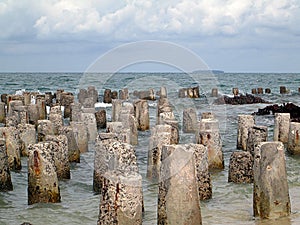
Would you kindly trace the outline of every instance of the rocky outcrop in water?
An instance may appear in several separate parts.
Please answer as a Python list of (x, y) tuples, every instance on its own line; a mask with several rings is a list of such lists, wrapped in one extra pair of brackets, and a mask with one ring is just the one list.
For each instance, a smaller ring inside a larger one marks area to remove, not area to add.
[(230, 97), (225, 95), (215, 100), (215, 104), (228, 104), (235, 105), (248, 104), (265, 103), (270, 103), (260, 98), (260, 97), (249, 94), (244, 95), (240, 94), (242, 95), (237, 95), (233, 97)]

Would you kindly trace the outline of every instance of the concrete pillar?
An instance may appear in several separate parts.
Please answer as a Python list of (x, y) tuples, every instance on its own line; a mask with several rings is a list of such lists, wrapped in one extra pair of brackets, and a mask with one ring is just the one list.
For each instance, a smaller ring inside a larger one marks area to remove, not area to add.
[(139, 144), (138, 143), (138, 136), (137, 121), (135, 117), (133, 115), (129, 114), (125, 114), (121, 113), (119, 118), (120, 122), (124, 123), (123, 124), (123, 127), (130, 130), (130, 144), (135, 145)]
[(209, 172), (208, 157), (208, 153), (207, 149), (204, 145), (196, 144), (186, 144), (188, 145), (184, 145), (188, 151), (193, 151), (194, 153), (195, 169), (195, 173), (196, 179), (198, 186), (198, 191), (200, 200), (206, 200), (212, 198), (212, 188), (211, 177)]
[(268, 127), (266, 126), (260, 126), (254, 125), (254, 126), (249, 128), (248, 131), (248, 136), (246, 150), (252, 154), (253, 157), (254, 155), (254, 150), (257, 145), (261, 142), (265, 142), (267, 141), (268, 133)]
[(114, 99), (113, 101), (112, 99), (112, 122), (116, 122), (119, 121), (119, 115), (122, 108), (122, 103), (123, 101), (118, 99)]
[(95, 113), (87, 113), (83, 112), (81, 115), (81, 121), (86, 125), (88, 132), (88, 140), (92, 142), (94, 142), (96, 140), (97, 134), (98, 133), (97, 126), (96, 122)]
[(300, 154), (300, 123), (296, 122), (290, 122), (289, 135), (288, 140), (287, 151), (292, 154), (294, 155), (298, 154), (296, 155)]
[(138, 128), (138, 130), (143, 131), (149, 130), (150, 126), (149, 109), (148, 103), (147, 100), (138, 100), (134, 101), (134, 114), (137, 120)]
[(118, 99), (118, 92), (116, 91), (112, 91), (111, 94), (111, 99)]
[(255, 88), (254, 87), (251, 91), (252, 94), (257, 94), (257, 89)]
[(263, 94), (263, 88), (259, 87), (258, 89), (257, 87), (257, 93), (259, 94)]
[(108, 225), (112, 224), (119, 225), (141, 225), (142, 223), (143, 206), (142, 185), (142, 177), (137, 173), (125, 173), (121, 171), (109, 171), (105, 173), (103, 183), (103, 189), (101, 197), (99, 209), (100, 209), (99, 214), (97, 225)]
[(201, 119), (215, 119), (215, 115), (211, 112), (202, 112), (201, 117)]
[(45, 99), (43, 98), (37, 98), (36, 100), (36, 104), (38, 108), (39, 116), (39, 120), (47, 119), (46, 118), (47, 114), (46, 107)]
[(200, 205), (198, 190), (195, 173), (195, 163), (192, 151), (180, 145), (164, 145), (162, 152), (162, 163), (160, 171), (160, 178), (158, 198), (158, 210), (157, 208), (158, 217), (157, 224), (163, 225), (172, 224), (182, 224), (197, 225), (202, 224)]
[(61, 101), (60, 103), (63, 107), (64, 105), (64, 118), (70, 118), (71, 114), (71, 105), (74, 101), (74, 95), (72, 93), (68, 92), (65, 92), (61, 93)]
[(67, 137), (68, 145), (68, 154), (69, 162), (74, 162), (79, 163), (80, 161), (80, 151), (76, 141), (75, 136), (73, 132), (73, 129), (69, 126), (64, 126), (59, 129), (59, 133), (60, 135), (64, 135)]
[(115, 133), (119, 140), (125, 143), (130, 143), (130, 129), (124, 127), (123, 123), (121, 122), (108, 122), (107, 125), (106, 132), (109, 133)]
[(5, 103), (6, 105), (7, 103), (7, 98), (8, 94), (4, 93), (5, 94), (1, 94), (1, 102)]
[(290, 202), (285, 160), (284, 147), (281, 142), (261, 142), (255, 150), (254, 164), (253, 169), (254, 178), (253, 197), (253, 211), (255, 217), (259, 217), (263, 219), (272, 218), (276, 218), (290, 215), (291, 211), (291, 206)]
[(6, 111), (5, 104), (6, 103), (0, 102), (0, 123), (4, 123), (5, 125)]
[(77, 122), (81, 121), (81, 116), (82, 110), (81, 112), (82, 105), (80, 103), (76, 102), (75, 102), (71, 104), (71, 110), (70, 121), (74, 121)]
[(93, 108), (94, 106), (94, 105), (97, 101), (98, 103), (98, 92), (95, 87), (96, 86), (89, 86), (87, 89), (87, 93), (90, 99), (91, 98), (93, 101)]
[(112, 103), (111, 92), (111, 90), (109, 89), (105, 89), (104, 93), (103, 102), (106, 103)]
[(162, 86), (161, 88), (160, 86), (160, 95), (159, 93), (160, 98), (167, 98), (167, 91), (166, 87)]
[(28, 124), (19, 124), (17, 128), (18, 132), (19, 132), (20, 144), (20, 148), (21, 156), (28, 156), (28, 148), (29, 144), (35, 144), (36, 142), (36, 130), (34, 125)]
[(171, 144), (178, 144), (179, 142), (180, 137), (179, 136), (179, 124), (177, 120), (160, 120), (162, 121), (162, 125), (167, 124), (165, 125), (170, 125), (171, 127)]
[(252, 183), (253, 181), (253, 157), (251, 153), (247, 151), (236, 151), (231, 154), (230, 159), (229, 165), (228, 182), (241, 183)]
[(197, 132), (196, 133), (196, 143), (198, 144), (202, 144), (207, 147), (208, 151), (208, 155), (209, 169), (223, 169), (224, 167), (224, 161), (222, 149), (222, 143), (219, 131), (219, 124), (218, 120), (214, 119), (202, 119), (199, 124), (199, 128)]
[(52, 105), (54, 96), (53, 96), (52, 92), (45, 92), (45, 102), (46, 106), (51, 106)]
[(51, 121), (53, 125), (54, 133), (56, 135), (58, 134), (58, 130), (63, 126), (63, 119), (62, 112), (60, 106), (53, 106), (55, 107), (51, 107), (49, 116), (49, 120)]
[(232, 92), (234, 96), (238, 96), (239, 94), (239, 89), (238, 88), (234, 88), (233, 87)]
[[(175, 118), (172, 107), (167, 98), (160, 98), (157, 103), (157, 110), (156, 125), (161, 124), (161, 120), (160, 122), (161, 117), (172, 120), (172, 119), (174, 120)], [(163, 113), (165, 113), (165, 115), (163, 116), (159, 115)]]
[(102, 109), (98, 111), (95, 114), (96, 122), (98, 130), (99, 129), (107, 128), (106, 127), (106, 122), (107, 124), (106, 115), (106, 110), (104, 109)]
[(55, 166), (56, 174), (57, 172), (57, 177), (59, 180), (66, 179), (70, 179), (71, 177), (70, 170), (68, 146), (68, 140), (66, 136), (64, 135), (46, 135), (45, 139), (47, 143), (48, 142), (52, 143), (53, 148), (52, 146), (51, 153), (52, 153)]
[(78, 147), (80, 151), (80, 153), (83, 153), (88, 151), (88, 131), (86, 125), (82, 122), (76, 122), (72, 121), (71, 120), (70, 125), (72, 128), (75, 138), (77, 142)]
[(83, 105), (86, 98), (88, 98), (88, 93), (86, 89), (80, 89), (78, 95), (77, 94), (78, 102), (82, 105)]
[(153, 181), (157, 181), (159, 178), (159, 174), (161, 162), (161, 153), (163, 145), (170, 145), (171, 143), (171, 131), (172, 127), (169, 125), (157, 125), (151, 129), (151, 136), (149, 140), (148, 158), (147, 167), (147, 178)]
[(64, 89), (57, 89), (55, 96), (56, 94), (56, 103), (60, 104), (61, 99), (61, 95), (64, 91)]
[(20, 138), (19, 140), (18, 130), (14, 127), (0, 127), (0, 138), (5, 138), (6, 144), (6, 148), (10, 170), (17, 171), (21, 170), (22, 166), (21, 165), (20, 144)]
[(47, 120), (38, 120), (37, 132), (37, 136), (38, 142), (46, 141), (45, 140), (45, 136), (48, 135), (53, 135), (55, 134), (54, 131), (53, 123), (51, 121)]
[(287, 94), (287, 90), (285, 86), (280, 86), (280, 94)]
[(114, 134), (106, 135), (108, 134), (103, 135), (100, 133), (97, 138), (95, 145), (94, 167), (93, 186), (93, 190), (97, 193), (101, 192), (103, 185), (104, 174), (109, 171), (118, 170), (125, 172), (131, 171), (134, 172), (138, 172), (137, 161), (134, 148), (129, 144), (118, 141), (116, 136)]
[(237, 143), (237, 149), (246, 150), (247, 148), (248, 130), (249, 128), (254, 126), (254, 116), (250, 115), (238, 115), (238, 126)]
[(290, 114), (288, 113), (275, 113), (274, 130), (274, 141), (280, 141), (284, 143), (288, 143), (289, 128), (290, 120)]
[(270, 94), (271, 93), (271, 89), (270, 88), (266, 88), (265, 91), (266, 94)]
[(40, 118), (38, 106), (35, 104), (30, 104), (27, 109), (28, 111), (29, 123), (34, 125), (37, 126), (38, 124), (39, 116)]
[(51, 144), (48, 142), (42, 142), (29, 146), (28, 169), (28, 205), (41, 202), (45, 203), (49, 203), (49, 202), (53, 203), (60, 202), (61, 199), (60, 194), (59, 185), (57, 175), (55, 168), (55, 164), (53, 158), (51, 154), (52, 149), (51, 148)]
[(121, 113), (125, 113), (129, 114), (134, 115), (134, 107), (133, 103), (129, 102), (124, 102), (123, 101), (122, 106), (120, 113), (123, 114)]
[(183, 114), (183, 120), (182, 129), (184, 133), (195, 133), (197, 129), (198, 120), (196, 110), (193, 108), (186, 108), (188, 109), (184, 109)]
[(129, 99), (129, 95), (128, 88), (123, 88), (125, 89), (119, 90), (119, 99), (124, 100), (128, 100)]
[(218, 89), (217, 88), (213, 88), (212, 91), (211, 96), (214, 97), (218, 97)]
[(11, 179), (10, 171), (9, 167), (8, 158), (6, 150), (6, 142), (4, 138), (0, 138), (0, 172), (1, 170), (0, 177), (0, 192), (12, 191), (13, 189), (13, 185)]

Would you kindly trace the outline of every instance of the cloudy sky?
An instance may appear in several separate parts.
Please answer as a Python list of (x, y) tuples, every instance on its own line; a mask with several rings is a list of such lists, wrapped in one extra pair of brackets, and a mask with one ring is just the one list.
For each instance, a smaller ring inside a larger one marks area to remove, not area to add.
[(100, 56), (112, 49), (124, 44), (138, 41), (149, 40), (167, 41), (187, 48), (199, 55), (206, 64), (212, 69), (218, 69), (230, 72), (300, 72), (300, 0), (166, 0), (162, 1), (156, 0), (27, 0), (0, 0), (0, 72), (13, 71), (84, 71)]

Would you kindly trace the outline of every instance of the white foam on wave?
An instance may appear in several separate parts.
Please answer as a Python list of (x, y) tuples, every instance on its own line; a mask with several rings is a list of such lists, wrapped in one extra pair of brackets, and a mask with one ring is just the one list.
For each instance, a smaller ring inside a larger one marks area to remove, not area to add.
[(95, 103), (94, 107), (97, 108), (103, 108), (112, 107), (112, 104), (108, 103), (99, 102)]

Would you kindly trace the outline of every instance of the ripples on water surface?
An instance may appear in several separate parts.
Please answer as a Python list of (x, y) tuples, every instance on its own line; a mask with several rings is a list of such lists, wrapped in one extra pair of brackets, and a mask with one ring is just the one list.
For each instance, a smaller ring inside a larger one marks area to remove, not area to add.
[[(203, 224), (241, 224), (250, 225), (259, 224), (263, 225), (276, 224), (300, 224), (300, 157), (286, 155), (287, 167), (292, 209), (292, 216), (275, 221), (265, 221), (255, 220), (252, 216), (252, 184), (238, 184), (228, 183), (228, 165), (231, 152), (236, 150), (237, 114), (249, 114), (267, 105), (262, 104), (235, 106), (220, 106), (208, 105), (212, 100), (203, 98), (193, 101), (185, 99), (178, 100), (176, 91), (181, 87), (197, 86), (197, 82), (192, 80), (184, 74), (121, 74), (114, 76), (107, 74), (95, 74), (83, 77), (81, 73), (52, 73), (48, 74), (42, 73), (37, 74), (25, 73), (21, 74), (0, 74), (0, 93), (14, 93), (18, 90), (22, 89), (45, 92), (60, 89), (77, 93), (79, 87), (95, 85), (101, 95), (104, 87), (118, 90), (126, 86), (131, 90), (144, 90), (150, 87), (157, 89), (163, 85), (168, 87), (169, 96), (174, 97), (173, 106), (179, 120), (183, 109), (189, 104), (194, 104), (197, 108), (199, 113), (206, 111), (213, 111), (219, 119), (222, 135), (225, 166), (224, 171), (212, 173), (213, 191), (213, 196), (211, 200), (201, 202), (201, 208)], [(0, 193), (0, 224), (20, 224), (25, 221), (35, 224), (96, 224), (99, 210), (99, 195), (94, 195), (92, 189), (94, 148), (91, 144), (89, 152), (81, 155), (81, 163), (72, 165), (71, 175), (73, 179), (60, 182), (61, 196), (62, 202), (57, 204), (43, 204), (27, 205), (27, 163), (26, 158), (22, 159), (22, 170), (18, 173), (11, 172), (14, 188), (12, 192)], [(213, 76), (203, 76), (199, 83), (202, 93), (208, 96), (212, 86), (219, 86), (219, 93), (231, 94), (232, 87), (238, 87), (242, 93), (250, 92), (252, 88), (262, 87), (271, 89), (273, 93), (269, 95), (263, 95), (263, 98), (274, 103), (291, 102), (300, 105), (300, 96), (297, 91), (300, 84), (300, 74), (230, 74), (226, 73)], [(156, 224), (157, 191), (157, 185), (146, 180), (147, 155), (150, 132), (139, 132), (139, 143), (136, 150), (140, 171), (143, 177), (143, 183), (145, 211), (143, 224), (148, 225)], [(269, 141), (273, 135), (273, 115), (256, 118), (257, 124), (269, 126)], [(194, 137), (190, 134), (181, 134), (181, 143), (194, 142)], [(151, 125), (155, 125), (155, 103), (150, 103)], [(290, 90), (290, 94), (284, 96), (279, 94), (279, 86), (285, 86)]]

